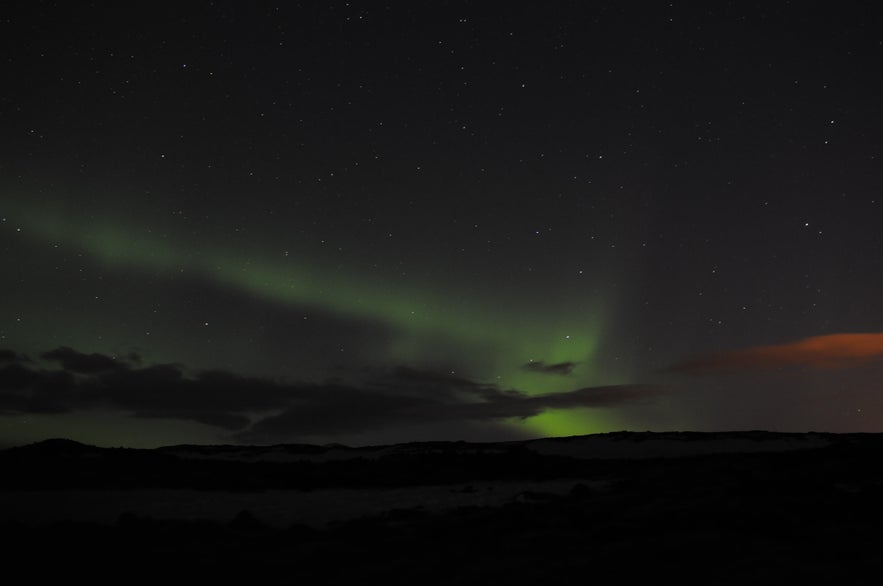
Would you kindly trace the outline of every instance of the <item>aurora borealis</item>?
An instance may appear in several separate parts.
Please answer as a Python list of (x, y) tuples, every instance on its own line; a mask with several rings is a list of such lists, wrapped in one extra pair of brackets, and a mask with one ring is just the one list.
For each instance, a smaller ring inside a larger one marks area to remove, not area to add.
[(883, 47), (873, 7), (839, 5), (836, 12), (784, 4), (620, 6), (616, 3), (505, 6), (488, 3), (323, 3), (259, 5), (231, 2), (76, 6), (14, 1), (0, 20), (3, 53), (0, 107), (0, 256), (4, 269), (0, 321), (0, 445), (64, 436), (101, 445), (309, 441), (358, 444), (429, 439), (496, 439), (633, 430), (882, 431), (883, 287)]

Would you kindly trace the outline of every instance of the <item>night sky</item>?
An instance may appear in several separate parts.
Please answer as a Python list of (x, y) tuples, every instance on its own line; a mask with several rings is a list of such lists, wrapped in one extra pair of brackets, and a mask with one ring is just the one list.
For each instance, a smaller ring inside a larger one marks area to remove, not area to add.
[(497, 440), (629, 430), (883, 431), (883, 21), (875, 3), (747, 2), (284, 2), (12, 2), (0, 10), (0, 446), (62, 436), (93, 444), (144, 447), (180, 443), (342, 442), (355, 445), (416, 440)]

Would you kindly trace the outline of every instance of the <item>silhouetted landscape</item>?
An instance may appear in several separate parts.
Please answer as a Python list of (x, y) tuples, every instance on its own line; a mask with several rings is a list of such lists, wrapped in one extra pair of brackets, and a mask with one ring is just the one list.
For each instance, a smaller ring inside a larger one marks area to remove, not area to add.
[(356, 448), (335, 445), (221, 446), (174, 446), (150, 450), (94, 447), (60, 438), (0, 451), (0, 513), (4, 534), (15, 538), (6, 547), (7, 559), (36, 571), (85, 571), (97, 566), (147, 574), (184, 568), (208, 575), (254, 574), (273, 571), (301, 584), (334, 584), (352, 580), (410, 584), (535, 583), (550, 578), (602, 584), (658, 579), (725, 584), (788, 582), (864, 583), (878, 571), (879, 528), (883, 519), (883, 470), (877, 464), (883, 452), (883, 436), (877, 434), (685, 433), (622, 433), (497, 443), (435, 442)]

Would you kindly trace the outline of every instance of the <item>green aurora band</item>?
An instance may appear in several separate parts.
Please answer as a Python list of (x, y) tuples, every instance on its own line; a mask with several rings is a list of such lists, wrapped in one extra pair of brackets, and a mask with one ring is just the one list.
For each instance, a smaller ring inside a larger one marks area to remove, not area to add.
[[(88, 259), (119, 271), (133, 270), (167, 278), (185, 271), (217, 285), (283, 305), (312, 307), (343, 318), (353, 318), (382, 324), (394, 332), (393, 341), (380, 352), (388, 364), (436, 366), (437, 349), (441, 346), (469, 365), (476, 355), (483, 359), (476, 371), (456, 374), (534, 395), (571, 390), (582, 387), (629, 382), (624, 380), (611, 380), (611, 374), (598, 372), (594, 362), (603, 332), (603, 305), (595, 299), (589, 312), (559, 307), (553, 312), (546, 307), (540, 314), (516, 304), (505, 295), (483, 302), (449, 290), (441, 292), (438, 287), (411, 288), (391, 285), (374, 275), (345, 274), (330, 268), (285, 260), (259, 260), (239, 252), (219, 252), (220, 247), (206, 246), (208, 253), (176, 243), (170, 239), (91, 217), (87, 223), (71, 216), (24, 209), (22, 215), (22, 235), (41, 243), (51, 243), (78, 250)], [(531, 418), (506, 422), (532, 434), (561, 436), (613, 430), (622, 427), (614, 410), (604, 409), (551, 410)], [(523, 367), (529, 361), (542, 361), (548, 365), (569, 362), (577, 364), (568, 376), (531, 371)]]

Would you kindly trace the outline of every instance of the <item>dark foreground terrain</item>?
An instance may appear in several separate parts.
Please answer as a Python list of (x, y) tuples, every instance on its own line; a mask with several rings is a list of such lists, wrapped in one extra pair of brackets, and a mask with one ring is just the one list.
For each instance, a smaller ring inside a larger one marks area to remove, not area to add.
[(621, 434), (494, 444), (430, 443), (354, 449), (337, 446), (212, 447), (180, 446), (155, 450), (101, 449), (59, 439), (0, 452), (0, 529), (6, 538), (2, 558), (8, 573), (24, 569), (32, 579), (50, 573), (122, 580), (158, 577), (173, 579), (183, 571), (201, 576), (250, 579), (276, 575), (293, 584), (481, 584), (764, 583), (877, 584), (883, 576), (883, 439), (879, 435), (777, 434), (752, 432), (724, 434)]

